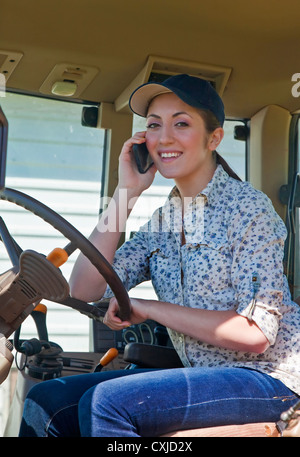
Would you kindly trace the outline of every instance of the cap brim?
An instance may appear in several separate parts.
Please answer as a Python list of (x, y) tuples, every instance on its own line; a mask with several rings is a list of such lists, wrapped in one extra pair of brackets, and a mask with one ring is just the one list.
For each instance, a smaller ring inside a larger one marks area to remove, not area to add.
[(129, 101), (129, 105), (131, 109), (134, 113), (144, 117), (146, 117), (149, 105), (153, 98), (159, 95), (172, 92), (171, 90), (157, 83), (148, 83), (142, 86), (141, 86), (135, 90), (131, 96)]

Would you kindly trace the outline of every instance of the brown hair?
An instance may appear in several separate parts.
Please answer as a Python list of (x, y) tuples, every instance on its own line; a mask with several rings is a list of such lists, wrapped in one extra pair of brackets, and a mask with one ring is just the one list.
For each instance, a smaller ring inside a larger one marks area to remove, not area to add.
[[(205, 126), (206, 129), (208, 133), (212, 133), (215, 129), (221, 127), (220, 123), (219, 122), (212, 112), (211, 112), (207, 110), (199, 110), (201, 116), (204, 122)], [(240, 178), (232, 169), (222, 156), (216, 151), (214, 151), (216, 159), (216, 163), (222, 165), (223, 169), (227, 172), (229, 176), (237, 180), (242, 181)]]

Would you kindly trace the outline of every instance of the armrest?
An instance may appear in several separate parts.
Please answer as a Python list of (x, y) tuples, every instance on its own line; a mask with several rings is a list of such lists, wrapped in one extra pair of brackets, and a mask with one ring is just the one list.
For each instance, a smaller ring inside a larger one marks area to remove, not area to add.
[(127, 362), (135, 364), (142, 368), (177, 368), (183, 366), (181, 361), (177, 353), (174, 348), (162, 346), (153, 345), (141, 343), (130, 343), (125, 346), (124, 350), (124, 354), (123, 359)]

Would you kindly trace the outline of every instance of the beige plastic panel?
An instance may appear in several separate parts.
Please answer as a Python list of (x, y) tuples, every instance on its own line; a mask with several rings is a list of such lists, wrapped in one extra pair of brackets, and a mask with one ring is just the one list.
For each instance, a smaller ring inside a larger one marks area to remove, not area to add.
[(288, 182), (289, 132), (291, 117), (290, 113), (285, 109), (276, 105), (271, 105), (265, 107), (253, 116), (251, 120), (250, 141), (250, 148), (249, 179), (254, 187), (266, 193), (272, 201), (275, 208), (279, 215), (284, 219), (286, 208), (280, 201), (278, 196), (280, 187)]

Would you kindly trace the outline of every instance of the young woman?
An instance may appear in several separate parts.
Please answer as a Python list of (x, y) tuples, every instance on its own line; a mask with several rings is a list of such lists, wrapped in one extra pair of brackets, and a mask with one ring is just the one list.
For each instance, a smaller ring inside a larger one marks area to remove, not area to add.
[[(58, 379), (33, 388), (26, 401), (20, 435), (51, 436), (157, 436), (178, 429), (279, 420), (281, 412), (294, 405), (300, 392), (299, 357), (300, 316), (298, 306), (292, 302), (282, 267), (285, 227), (265, 195), (239, 180), (215, 151), (223, 137), (224, 107), (219, 96), (208, 82), (188, 75), (178, 75), (168, 79), (162, 84), (152, 83), (141, 86), (131, 95), (130, 106), (133, 111), (147, 118), (146, 131), (137, 133), (124, 144), (119, 160), (119, 181), (112, 203), (102, 216), (90, 239), (114, 267), (128, 290), (145, 280), (151, 279), (159, 300), (132, 299), (131, 319), (122, 322), (117, 316), (118, 304), (112, 297), (104, 322), (115, 331), (151, 318), (166, 327), (185, 368), (166, 370), (125, 370)], [(151, 184), (157, 170), (165, 177), (175, 180), (175, 185), (165, 205), (157, 210), (149, 222), (116, 252), (118, 242), (135, 199)], [(112, 295), (104, 280), (84, 256), (80, 255), (72, 273), (71, 286), (73, 295), (88, 302)], [(144, 175), (138, 172), (132, 153), (133, 144), (145, 142), (154, 164)]]

